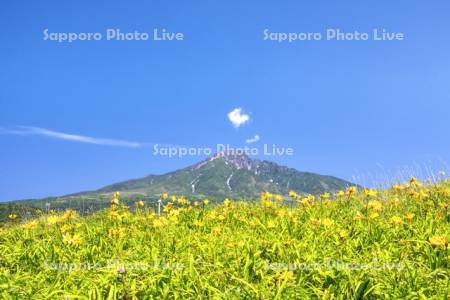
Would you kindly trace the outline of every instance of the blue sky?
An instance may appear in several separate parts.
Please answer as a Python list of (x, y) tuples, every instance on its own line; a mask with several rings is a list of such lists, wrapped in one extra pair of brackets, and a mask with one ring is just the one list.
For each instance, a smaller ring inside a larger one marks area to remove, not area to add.
[[(267, 158), (301, 170), (333, 175), (351, 180), (354, 174), (370, 174), (420, 164), (439, 164), (450, 160), (450, 141), (448, 137), (450, 121), (450, 25), (448, 1), (378, 1), (371, 4), (359, 1), (334, 2), (320, 1), (305, 3), (298, 1), (140, 1), (127, 2), (93, 1), (20, 1), (2, 0), (0, 12), (1, 39), (0, 56), (0, 200), (6, 200), (57, 195), (98, 188), (117, 181), (171, 171), (198, 161), (202, 157), (168, 158), (152, 155), (151, 143), (172, 144), (199, 147), (225, 143), (244, 147), (246, 139), (259, 135), (258, 147), (265, 143), (295, 148), (295, 156)], [(263, 40), (264, 28), (274, 32), (323, 32), (328, 28), (339, 28), (344, 31), (370, 32), (375, 28), (405, 33), (404, 41), (308, 41), (285, 43)], [(43, 40), (43, 31), (46, 27), (51, 32), (103, 32), (110, 27), (124, 31), (152, 32), (154, 28), (184, 33), (184, 41), (91, 41), (64, 43)], [(236, 129), (226, 115), (236, 108), (241, 108), (250, 120)]]

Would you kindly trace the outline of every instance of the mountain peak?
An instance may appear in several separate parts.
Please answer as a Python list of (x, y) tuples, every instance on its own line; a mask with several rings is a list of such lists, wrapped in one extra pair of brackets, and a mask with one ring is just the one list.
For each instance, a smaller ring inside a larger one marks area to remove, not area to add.
[(198, 169), (202, 167), (210, 162), (217, 160), (224, 160), (225, 164), (230, 165), (237, 169), (244, 169), (251, 170), (257, 167), (260, 161), (250, 158), (247, 154), (233, 151), (223, 151), (219, 152), (205, 160), (193, 166), (193, 169)]

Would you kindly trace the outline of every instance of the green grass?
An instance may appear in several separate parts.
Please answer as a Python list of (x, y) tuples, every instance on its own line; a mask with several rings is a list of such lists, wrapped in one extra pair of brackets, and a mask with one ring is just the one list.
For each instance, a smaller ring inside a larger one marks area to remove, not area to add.
[(291, 195), (299, 203), (291, 206), (289, 201), (266, 193), (257, 204), (228, 201), (221, 205), (213, 206), (182, 204), (166, 204), (163, 216), (159, 217), (146, 207), (125, 207), (121, 204), (86, 217), (78, 217), (70, 211), (63, 215), (43, 215), (34, 220), (12, 220), (0, 229), (0, 299), (150, 299), (154, 298), (275, 299), (448, 299), (450, 295), (450, 252), (448, 244), (450, 218), (449, 214), (450, 192), (447, 183), (424, 187), (413, 181), (395, 189), (373, 192), (346, 193), (330, 201), (326, 196), (312, 200)]

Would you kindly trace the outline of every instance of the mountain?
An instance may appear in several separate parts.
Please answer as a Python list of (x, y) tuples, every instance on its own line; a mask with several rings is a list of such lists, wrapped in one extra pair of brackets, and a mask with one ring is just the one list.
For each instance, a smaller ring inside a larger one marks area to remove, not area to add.
[(150, 175), (143, 178), (130, 180), (110, 185), (95, 191), (95, 193), (111, 193), (115, 191), (120, 191), (129, 194), (141, 194), (149, 196), (158, 195), (164, 192), (196, 198), (205, 197), (213, 199), (238, 198), (248, 199), (257, 197), (263, 190), (286, 195), (291, 189), (300, 193), (317, 194), (325, 192), (332, 192), (348, 187), (351, 183), (332, 176), (325, 176), (312, 173), (298, 171), (269, 161), (252, 159), (245, 155), (230, 154), (222, 152), (192, 166), (162, 175)]
[(121, 191), (121, 200), (131, 207), (136, 200), (145, 200), (149, 207), (156, 207), (156, 201), (162, 193), (166, 192), (172, 195), (183, 196), (190, 198), (207, 198), (213, 201), (221, 201), (225, 198), (254, 200), (258, 198), (260, 193), (264, 191), (285, 195), (291, 190), (301, 194), (320, 194), (324, 192), (332, 192), (344, 189), (353, 184), (338, 178), (306, 172), (302, 172), (264, 160), (252, 159), (245, 155), (237, 155), (225, 153), (219, 153), (192, 166), (162, 175), (150, 175), (142, 178), (130, 180), (113, 184), (94, 191), (89, 191), (58, 197), (49, 197), (41, 199), (30, 199), (10, 202), (0, 205), (0, 224), (11, 211), (27, 217), (48, 209), (63, 210), (70, 208), (75, 209), (82, 213), (89, 213), (109, 206), (112, 192)]

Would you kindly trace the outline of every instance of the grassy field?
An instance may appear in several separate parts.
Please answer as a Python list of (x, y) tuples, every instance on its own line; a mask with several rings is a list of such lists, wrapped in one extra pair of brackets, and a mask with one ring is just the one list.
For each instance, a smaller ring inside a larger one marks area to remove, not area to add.
[(5, 299), (198, 299), (202, 298), (225, 299), (420, 299), (450, 299), (450, 250), (448, 245), (450, 232), (450, 191), (448, 182), (426, 186), (413, 178), (408, 182), (385, 190), (359, 190), (351, 188), (333, 195), (325, 194), (319, 197), (297, 195), (294, 191), (285, 197), (266, 193), (255, 203), (226, 200), (220, 205), (211, 205), (207, 200), (192, 202), (182, 197), (163, 195), (163, 210), (160, 217), (142, 201), (130, 207), (123, 206), (117, 193), (112, 200), (110, 208), (86, 217), (79, 217), (76, 212), (68, 210), (63, 214), (44, 214), (35, 219), (21, 220), (12, 212), (9, 221), (0, 228), (0, 298)]

